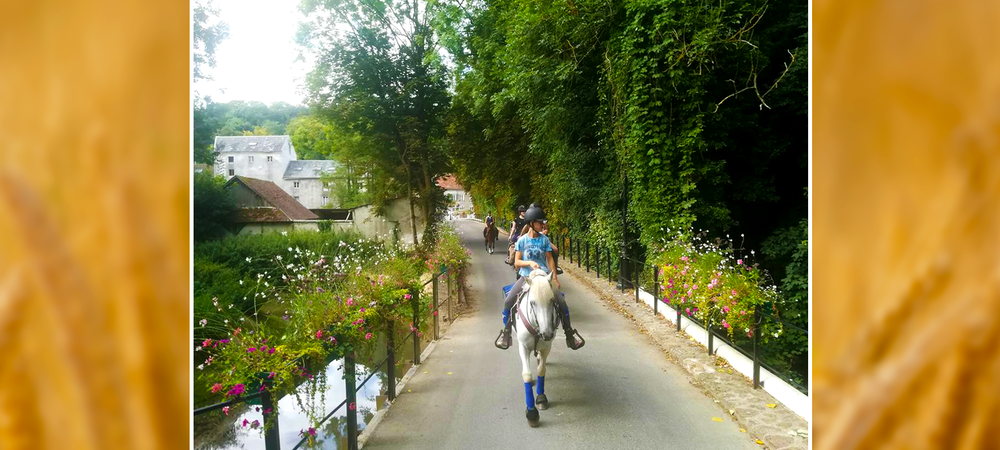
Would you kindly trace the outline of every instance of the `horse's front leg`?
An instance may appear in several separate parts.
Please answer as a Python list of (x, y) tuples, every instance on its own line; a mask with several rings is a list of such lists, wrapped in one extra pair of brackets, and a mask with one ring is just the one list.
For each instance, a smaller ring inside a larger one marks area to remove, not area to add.
[(530, 351), (523, 344), (519, 343), (518, 347), (522, 365), (522, 376), (524, 383), (526, 408), (526, 416), (529, 426), (536, 427), (539, 425), (539, 416), (538, 411), (535, 407), (534, 397), (532, 391), (532, 373), (529, 364)]
[(537, 396), (535, 400), (535, 403), (539, 409), (544, 410), (548, 408), (548, 402), (547, 397), (544, 392), (544, 386), (546, 370), (546, 363), (547, 357), (551, 349), (551, 347), (539, 349), (538, 364)]

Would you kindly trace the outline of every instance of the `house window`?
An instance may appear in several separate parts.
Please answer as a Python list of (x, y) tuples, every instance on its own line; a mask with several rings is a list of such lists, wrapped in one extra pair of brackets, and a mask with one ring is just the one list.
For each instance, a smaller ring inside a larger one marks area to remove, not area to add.
[(234, 169), (229, 169), (229, 175), (230, 177), (234, 176)]
[(273, 156), (267, 156), (267, 162), (272, 162), (273, 160)]
[(254, 161), (254, 157), (252, 156), (248, 156), (248, 162), (252, 162), (251, 163)]
[(228, 158), (228, 162), (232, 163), (233, 161), (234, 163), (234, 156), (229, 156)]
[(324, 204), (328, 203), (329, 199), (329, 197), (328, 196), (324, 196), (323, 195), (322, 200)]
[(296, 181), (294, 182), (293, 183), (293, 187), (298, 188), (300, 186), (300, 182)]

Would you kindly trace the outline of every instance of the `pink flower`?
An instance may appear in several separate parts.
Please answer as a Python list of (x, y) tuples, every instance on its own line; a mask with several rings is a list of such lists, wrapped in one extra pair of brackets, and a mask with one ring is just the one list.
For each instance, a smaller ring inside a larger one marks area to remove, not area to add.
[(243, 427), (246, 427), (249, 423), (250, 422), (246, 419), (245, 418), (242, 424)]
[(405, 299), (403, 300), (408, 300), (412, 299), (412, 295), (410, 294), (405, 294), (403, 298)]
[(440, 312), (436, 311), (433, 311), (433, 316), (438, 316), (438, 313)]
[(688, 315), (690, 316), (691, 314), (691, 310), (690, 308), (686, 308), (685, 310)]
[(318, 330), (315, 335), (317, 340), (322, 338), (322, 330)]
[(723, 324), (724, 328), (728, 328), (727, 329), (729, 328), (729, 324), (723, 318), (722, 322), (722, 326)]
[(668, 297), (665, 297), (661, 300), (664, 302), (669, 304), (670, 302)]
[(226, 416), (228, 416), (230, 408), (229, 406), (226, 406), (222, 408), (222, 409)]
[(211, 388), (211, 392), (214, 393), (216, 393), (222, 390), (223, 388), (223, 386), (219, 383), (215, 383)]
[(367, 333), (365, 337), (366, 340), (371, 339), (372, 335), (372, 333)]
[(207, 319), (201, 319), (199, 322), (199, 324), (202, 326), (200, 327), (205, 327), (207, 324)]
[(255, 352), (257, 349), (255, 347), (251, 347), (247, 349), (247, 352), (250, 353)]
[(268, 354), (272, 354), (276, 352), (275, 347), (274, 349), (273, 347), (268, 350)]
[(742, 259), (738, 259), (737, 262), (738, 265), (742, 265), (743, 264), (743, 260)]
[(737, 296), (737, 292), (734, 288), (731, 292), (731, 294), (735, 296), (736, 294)]
[(349, 405), (349, 410), (354, 411), (356, 410), (356, 404), (355, 402), (351, 402)]
[(304, 431), (300, 430), (300, 434), (299, 435), (301, 436), (307, 433), (312, 436), (314, 437), (316, 436), (316, 432), (315, 428), (311, 427), (306, 431)]
[(207, 348), (211, 346), (212, 344), (212, 339), (205, 339), (207, 340), (203, 341), (202, 346)]
[(233, 335), (234, 337), (238, 335), (240, 333), (241, 329), (241, 327), (239, 327), (234, 331)]
[(723, 310), (724, 313), (728, 313), (729, 311), (729, 307), (724, 305)]
[(260, 425), (260, 423), (258, 420), (254, 420), (251, 424), (251, 428), (253, 429), (257, 429)]
[(268, 376), (267, 378), (269, 379), (273, 378), (276, 374), (276, 372), (271, 371)]
[(244, 393), (245, 391), (245, 385), (243, 384), (237, 384), (231, 388), (227, 393), (228, 396), (238, 396)]
[(266, 385), (262, 383), (259, 389), (259, 392), (264, 392), (266, 389)]
[(359, 312), (362, 313), (366, 312), (365, 311), (365, 308), (360, 308)]
[(273, 408), (268, 408), (263, 411), (263, 414), (271, 414), (273, 412)]
[(347, 299), (347, 304), (348, 306), (352, 306), (354, 302), (352, 297)]
[(688, 261), (688, 257), (687, 256), (683, 256), (679, 259), (682, 259), (680, 260), (686, 262)]

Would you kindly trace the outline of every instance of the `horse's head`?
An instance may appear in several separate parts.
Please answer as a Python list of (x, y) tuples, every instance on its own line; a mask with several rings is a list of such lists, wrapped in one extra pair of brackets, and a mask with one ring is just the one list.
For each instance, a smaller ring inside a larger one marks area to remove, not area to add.
[(554, 300), (555, 298), (555, 293), (551, 285), (552, 274), (546, 274), (544, 270), (536, 269), (529, 274), (526, 283), (528, 287), (528, 295), (538, 325), (537, 330), (543, 340), (550, 341), (554, 338), (556, 330), (556, 320)]

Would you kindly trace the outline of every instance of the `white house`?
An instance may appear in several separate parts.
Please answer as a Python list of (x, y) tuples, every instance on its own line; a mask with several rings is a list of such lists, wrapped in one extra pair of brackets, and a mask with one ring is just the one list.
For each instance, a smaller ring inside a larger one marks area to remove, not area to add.
[(449, 174), (438, 178), (436, 184), (440, 187), (445, 190), (445, 194), (452, 202), (448, 209), (448, 213), (453, 216), (465, 216), (473, 211), (472, 199), (470, 194), (457, 182), (454, 176)]
[(320, 175), (324, 172), (332, 173), (336, 166), (335, 161), (323, 160), (298, 160), (289, 136), (216, 136), (214, 149), (217, 154), (215, 173), (228, 178), (239, 176), (271, 181), (280, 187), (306, 208), (315, 209), (329, 207), (331, 203), (336, 203), (335, 199), (331, 199), (330, 190), (324, 187), (320, 181)]

